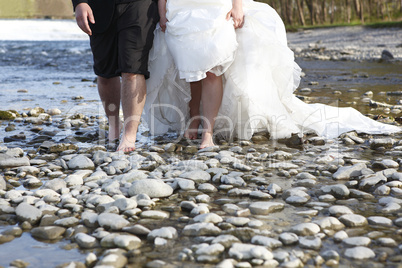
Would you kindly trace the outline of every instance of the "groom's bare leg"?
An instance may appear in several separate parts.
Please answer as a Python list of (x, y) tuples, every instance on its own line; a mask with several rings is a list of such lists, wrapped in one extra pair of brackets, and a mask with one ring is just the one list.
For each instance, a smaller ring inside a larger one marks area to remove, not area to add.
[(135, 150), (135, 145), (136, 137), (141, 116), (144, 107), (146, 96), (146, 85), (144, 76), (139, 74), (123, 73), (122, 76), (121, 101), (122, 105), (124, 120), (124, 125), (122, 138), (118, 147), (117, 151), (129, 152)]
[(98, 84), (98, 89), (99, 95), (105, 111), (109, 124), (109, 132), (108, 136), (109, 142), (113, 142), (115, 140), (119, 138), (121, 125), (119, 117), (120, 101), (120, 90), (121, 86), (120, 81), (120, 77), (105, 78), (98, 76), (97, 82)]
[(200, 105), (201, 99), (202, 85), (202, 81), (198, 81), (196, 82), (192, 82), (190, 83), (191, 91), (191, 99), (189, 103), (190, 122), (189, 123), (188, 127), (184, 134), (184, 137), (192, 140), (197, 138), (198, 130), (199, 126), (201, 122), (200, 117)]
[(223, 85), (221, 76), (217, 76), (211, 73), (207, 73), (207, 77), (202, 81), (202, 94), (201, 98), (203, 111), (203, 132), (202, 139), (200, 147), (202, 149), (208, 147), (214, 146), (213, 137), (213, 130), (215, 122), (215, 119), (219, 111), (221, 105), (223, 93)]

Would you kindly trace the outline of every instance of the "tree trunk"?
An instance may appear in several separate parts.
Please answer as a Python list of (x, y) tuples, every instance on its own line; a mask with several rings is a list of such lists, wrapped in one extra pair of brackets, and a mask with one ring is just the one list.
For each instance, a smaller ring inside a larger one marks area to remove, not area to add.
[(330, 23), (332, 24), (334, 23), (335, 15), (335, 0), (331, 0), (331, 10), (330, 19)]
[(306, 1), (310, 16), (310, 21), (311, 25), (315, 25), (315, 14), (314, 1), (312, 0), (304, 0)]
[(326, 4), (326, 0), (322, 0), (321, 9), (322, 23), (326, 23), (327, 21), (327, 14), (328, 16), (327, 11)]
[(298, 11), (299, 19), (302, 26), (305, 26), (305, 20), (302, 6), (301, 5), (300, 0), (296, 0), (297, 7)]
[(351, 21), (351, 9), (350, 0), (345, 0), (346, 6), (346, 19), (347, 23), (350, 23)]

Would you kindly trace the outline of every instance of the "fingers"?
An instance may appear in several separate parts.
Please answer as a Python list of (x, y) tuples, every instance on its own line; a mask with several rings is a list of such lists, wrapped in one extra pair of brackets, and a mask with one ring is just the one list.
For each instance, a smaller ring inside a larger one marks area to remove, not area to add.
[(232, 15), (231, 16), (232, 11), (229, 11), (226, 16), (226, 20), (230, 20), (230, 19)]
[(89, 6), (89, 5), (85, 3), (80, 3), (76, 8), (76, 12), (75, 12), (77, 24), (82, 31), (89, 35), (92, 35), (92, 32), (89, 26), (89, 22), (93, 23), (94, 25), (95, 21), (92, 10)]
[(234, 27), (235, 29), (242, 28), (244, 24), (244, 17), (240, 19), (233, 19)]

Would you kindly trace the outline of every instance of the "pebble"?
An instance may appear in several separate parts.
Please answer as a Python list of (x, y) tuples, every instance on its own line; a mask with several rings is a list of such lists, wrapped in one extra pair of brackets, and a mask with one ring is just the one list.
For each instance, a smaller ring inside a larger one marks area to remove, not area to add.
[(345, 256), (352, 259), (360, 260), (364, 260), (371, 259), (375, 257), (375, 255), (374, 251), (369, 248), (361, 246), (356, 247), (350, 248), (345, 250)]
[(143, 179), (133, 182), (132, 184), (128, 191), (131, 197), (140, 194), (146, 194), (150, 197), (153, 198), (157, 198), (166, 197), (172, 195), (173, 191), (173, 188), (167, 184), (160, 180), (156, 179)]

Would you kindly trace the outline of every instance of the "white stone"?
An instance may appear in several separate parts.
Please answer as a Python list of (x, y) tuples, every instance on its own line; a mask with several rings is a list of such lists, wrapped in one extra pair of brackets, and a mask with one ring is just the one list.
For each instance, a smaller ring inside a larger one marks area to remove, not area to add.
[(252, 214), (263, 215), (267, 215), (274, 212), (280, 211), (284, 208), (284, 204), (283, 203), (275, 202), (253, 202), (249, 207), (250, 211)]
[(37, 208), (33, 206), (23, 202), (24, 203), (20, 203), (15, 210), (15, 212), (18, 218), (22, 221), (27, 221), (31, 223), (32, 224), (34, 224), (38, 222), (42, 216), (42, 212)]
[(140, 194), (147, 194), (150, 198), (155, 198), (167, 197), (173, 194), (173, 188), (161, 180), (155, 179), (143, 179), (133, 182), (133, 183), (129, 189), (128, 193), (129, 191), (130, 196), (134, 196)]
[(133, 250), (139, 248), (141, 245), (141, 239), (134, 235), (119, 235), (114, 238), (114, 244), (120, 248), (122, 248), (128, 250)]
[(108, 213), (103, 213), (98, 216), (98, 222), (100, 226), (106, 228), (104, 229), (119, 230), (121, 229), (129, 224), (129, 222), (121, 216), (116, 214)]
[(320, 231), (320, 226), (314, 223), (301, 223), (294, 226), (290, 229), (290, 231), (300, 236), (306, 236), (318, 234)]
[(359, 227), (366, 226), (368, 223), (367, 219), (363, 216), (356, 214), (346, 214), (339, 217), (339, 220), (343, 223), (348, 227)]
[(161, 238), (172, 240), (172, 239), (176, 239), (178, 236), (177, 230), (175, 228), (171, 227), (163, 227), (161, 228), (152, 230), (148, 235), (146, 239), (153, 240), (158, 237)]
[(215, 224), (219, 223), (223, 221), (222, 217), (214, 213), (207, 213), (198, 215), (195, 217), (193, 219), (194, 222), (209, 222)]
[(282, 246), (282, 242), (276, 239), (264, 236), (258, 235), (254, 236), (253, 236), (251, 240), (251, 243), (254, 244), (265, 246), (271, 249), (273, 249), (278, 248)]
[(75, 235), (75, 240), (80, 247), (83, 248), (92, 248), (96, 246), (97, 242), (96, 238), (87, 234), (83, 233), (79, 233)]
[(375, 255), (374, 251), (366, 247), (362, 247), (360, 246), (358, 247), (357, 247), (346, 249), (345, 254), (345, 256), (352, 259), (361, 260), (370, 259), (375, 257)]
[(341, 242), (345, 243), (348, 246), (366, 246), (370, 245), (371, 241), (371, 239), (367, 237), (348, 237), (350, 238), (346, 238)]

